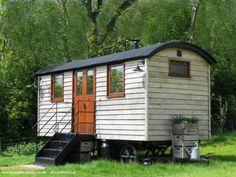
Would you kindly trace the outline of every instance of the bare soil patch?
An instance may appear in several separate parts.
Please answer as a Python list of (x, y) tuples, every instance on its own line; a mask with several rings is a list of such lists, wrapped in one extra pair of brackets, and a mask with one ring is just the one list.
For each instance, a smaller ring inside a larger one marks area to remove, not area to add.
[(19, 165), (15, 166), (3, 167), (0, 167), (0, 170), (40, 170), (45, 169), (45, 167), (37, 165)]

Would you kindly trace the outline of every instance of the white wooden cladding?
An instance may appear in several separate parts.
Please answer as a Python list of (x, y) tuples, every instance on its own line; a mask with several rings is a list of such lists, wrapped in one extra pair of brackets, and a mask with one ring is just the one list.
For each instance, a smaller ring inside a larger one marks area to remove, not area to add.
[[(149, 141), (171, 140), (172, 120), (175, 115), (179, 114), (187, 116), (196, 115), (199, 119), (199, 125), (200, 139), (207, 139), (210, 135), (210, 94), (209, 67), (208, 63), (197, 54), (188, 50), (176, 49), (166, 49), (156, 54), (150, 59), (145, 59), (145, 66), (141, 67), (143, 72), (133, 71), (139, 62), (138, 60), (125, 62), (125, 97), (107, 98), (107, 66), (100, 66), (96, 67), (96, 131), (97, 139)], [(38, 126), (38, 130), (54, 115), (56, 111), (55, 107), (48, 112), (48, 110), (54, 103), (51, 102), (51, 75), (42, 76), (39, 84), (38, 107), (38, 120), (43, 117)], [(57, 112), (68, 112), (72, 108), (73, 72), (64, 72), (64, 102), (57, 103)], [(186, 61), (190, 61), (190, 78), (174, 77), (168, 76), (169, 68), (169, 59), (173, 59)], [(64, 117), (66, 113), (58, 113), (41, 131), (39, 135), (43, 136), (55, 123)], [(68, 113), (61, 124), (56, 129), (60, 131), (72, 118), (72, 113)], [(69, 123), (63, 131), (68, 133), (71, 129), (71, 123)], [(182, 57), (176, 57), (176, 50), (182, 50)], [(52, 130), (46, 135), (51, 136), (55, 133)]]
[[(173, 117), (179, 114), (190, 117), (194, 115), (199, 118), (199, 129), (200, 139), (206, 139), (210, 137), (209, 128), (210, 115), (209, 112), (210, 107), (209, 102), (210, 97), (209, 88), (209, 64), (199, 55), (189, 50), (177, 49), (165, 49), (155, 55), (149, 60), (147, 60), (148, 76), (149, 76), (148, 81), (148, 140), (171, 140), (172, 128), (171, 126)], [(176, 77), (169, 77), (169, 60), (190, 61), (190, 78)], [(176, 57), (176, 50), (182, 50), (182, 57)]]
[[(101, 66), (96, 68), (96, 130), (97, 138), (102, 139), (127, 140), (145, 140), (145, 110), (146, 112), (145, 105), (145, 84), (146, 76), (145, 72), (137, 72), (133, 71), (139, 61), (131, 61), (125, 63), (125, 96), (117, 98), (107, 98), (107, 66)], [(140, 67), (144, 70), (146, 68)]]
[[(72, 71), (68, 72), (64, 72), (64, 101), (62, 102), (57, 102), (55, 105), (55, 102), (51, 102), (51, 75), (47, 75), (39, 77), (39, 85), (38, 106), (38, 120), (40, 120), (37, 129), (41, 131), (37, 134), (40, 136), (44, 136), (47, 132), (47, 136), (52, 136), (56, 131), (60, 131), (64, 128), (63, 132), (69, 132), (71, 129), (71, 125), (72, 124), (68, 123), (72, 118), (72, 112), (68, 112), (71, 110), (72, 106)], [(58, 122), (62, 119), (64, 120), (58, 125), (56, 125), (56, 122)], [(53, 118), (50, 120), (51, 116)]]

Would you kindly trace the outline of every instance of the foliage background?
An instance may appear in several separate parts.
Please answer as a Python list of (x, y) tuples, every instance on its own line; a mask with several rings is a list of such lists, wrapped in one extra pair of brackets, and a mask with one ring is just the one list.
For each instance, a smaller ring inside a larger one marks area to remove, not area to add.
[(36, 100), (37, 90), (34, 84), (34, 72), (43, 67), (62, 63), (73, 60), (82, 59), (93, 56), (108, 54), (129, 49), (131, 44), (127, 39), (141, 39), (141, 46), (151, 45), (155, 43), (164, 42), (175, 40), (187, 41), (198, 45), (205, 49), (215, 57), (218, 63), (212, 69), (212, 96), (213, 130), (216, 131), (217, 121), (213, 116), (218, 113), (219, 108), (218, 97), (222, 96), (223, 100), (228, 102), (229, 107), (226, 121), (225, 128), (231, 130), (236, 128), (235, 118), (236, 114), (236, 63), (235, 59), (236, 55), (236, 44), (234, 46), (236, 26), (236, 1), (232, 0), (127, 0), (48, 0), (0, 0), (1, 5), (0, 9), (0, 135), (3, 139), (23, 137), (31, 136), (35, 134), (35, 130), (30, 129), (36, 120)]

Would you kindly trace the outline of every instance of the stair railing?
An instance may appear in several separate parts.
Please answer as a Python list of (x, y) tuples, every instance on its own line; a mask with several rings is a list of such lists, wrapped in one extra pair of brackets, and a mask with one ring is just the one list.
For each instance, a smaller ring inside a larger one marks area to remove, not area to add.
[[(73, 131), (75, 127), (76, 129), (77, 130), (79, 123), (82, 123), (78, 121), (77, 124), (73, 125), (72, 126), (71, 130), (61, 139), (63, 140), (60, 140), (58, 146), (57, 145), (57, 150), (58, 150), (61, 144), (68, 136), (72, 131), (72, 129)], [(68, 124), (72, 122), (72, 120), (71, 120), (69, 121), (68, 121), (64, 127), (63, 127), (59, 133), (63, 133), (62, 132), (68, 125)], [(88, 112), (84, 111), (80, 111), (78, 110), (75, 114), (74, 116), (73, 114), (73, 117), (79, 115), (77, 114), (83, 112), (86, 113)], [(78, 100), (74, 106), (73, 104), (73, 109), (75, 106), (75, 105), (79, 104), (80, 100)], [(93, 102), (95, 104), (95, 101), (90, 101), (88, 102)], [(84, 99), (83, 102), (86, 102)], [(95, 109), (95, 106), (94, 104), (94, 108)], [(95, 114), (95, 111), (95, 110), (94, 111)], [(96, 116), (94, 115), (96, 114), (93, 115)]]
[[(65, 115), (61, 118), (63, 119), (60, 119), (57, 123), (57, 121), (51, 126), (52, 127), (48, 129), (48, 131), (43, 135), (45, 136), (53, 129), (55, 133), (56, 131), (54, 129), (57, 125), (59, 126), (61, 122), (65, 119), (68, 114), (72, 112), (73, 108), (73, 105), (69, 110), (64, 112), (59, 112), (61, 113), (65, 113)], [(62, 102), (65, 103), (70, 103), (71, 105), (71, 102)], [(56, 112), (57, 113), (58, 113), (57, 109)]]
[[(72, 104), (72, 107), (70, 109), (62, 119), (58, 122), (56, 123), (60, 124), (63, 120), (64, 122), (64, 119), (69, 112), (73, 113), (71, 112), (73, 111), (75, 106), (78, 105), (80, 100), (79, 100), (74, 104)], [(72, 115), (71, 119), (67, 122), (65, 126), (60, 130), (61, 131), (57, 133), (62, 133), (62, 132), (71, 121), (72, 123), (73, 116), (75, 115)], [(68, 132), (71, 133), (71, 131)]]
[[(70, 131), (64, 136), (62, 140), (60, 140), (58, 146), (57, 145), (57, 150), (58, 150), (61, 144), (72, 131), (73, 129), (73, 124), (72, 127)], [(60, 131), (60, 132), (57, 133), (62, 133), (62, 132), (68, 125), (68, 124), (72, 122), (73, 117), (78, 114), (78, 112), (74, 115), (73, 114), (71, 120), (69, 120), (66, 124)], [(75, 104), (73, 104), (71, 109), (74, 110), (74, 108), (77, 104), (78, 106), (80, 101), (79, 99)]]
[[(37, 133), (40, 133), (43, 128), (54, 118), (55, 115), (57, 118), (58, 108), (58, 102), (55, 102), (47, 111), (33, 126), (32, 128), (33, 128), (40, 123), (43, 119), (50, 111), (50, 110), (54, 109), (55, 104), (56, 105), (56, 109), (53, 115), (47, 120), (45, 124), (43, 124), (42, 128), (41, 126), (39, 130), (37, 130)], [(55, 127), (55, 125), (57, 122), (43, 135), (46, 136), (51, 130), (51, 129)], [(66, 114), (63, 118), (69, 113), (67, 112), (65, 112)], [(71, 102), (62, 102), (65, 103), (70, 103), (71, 105)]]
[[(37, 133), (40, 133), (43, 128), (53, 119), (51, 118), (55, 118), (54, 117), (57, 113), (56, 111), (46, 122), (38, 131)], [(46, 136), (46, 134), (43, 135)]]
[(32, 126), (32, 128), (36, 128), (34, 127), (37, 126), (40, 122), (49, 112), (49, 111), (53, 109), (53, 108), (57, 103), (56, 101), (47, 111), (36, 123)]

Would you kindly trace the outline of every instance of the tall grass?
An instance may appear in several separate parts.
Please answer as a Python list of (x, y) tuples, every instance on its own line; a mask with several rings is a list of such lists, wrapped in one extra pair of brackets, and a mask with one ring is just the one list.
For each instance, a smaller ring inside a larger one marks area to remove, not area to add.
[(16, 144), (9, 146), (4, 150), (3, 155), (6, 156), (23, 155), (32, 155), (36, 153), (43, 145), (45, 143), (41, 142), (38, 142), (40, 143), (24, 143)]

